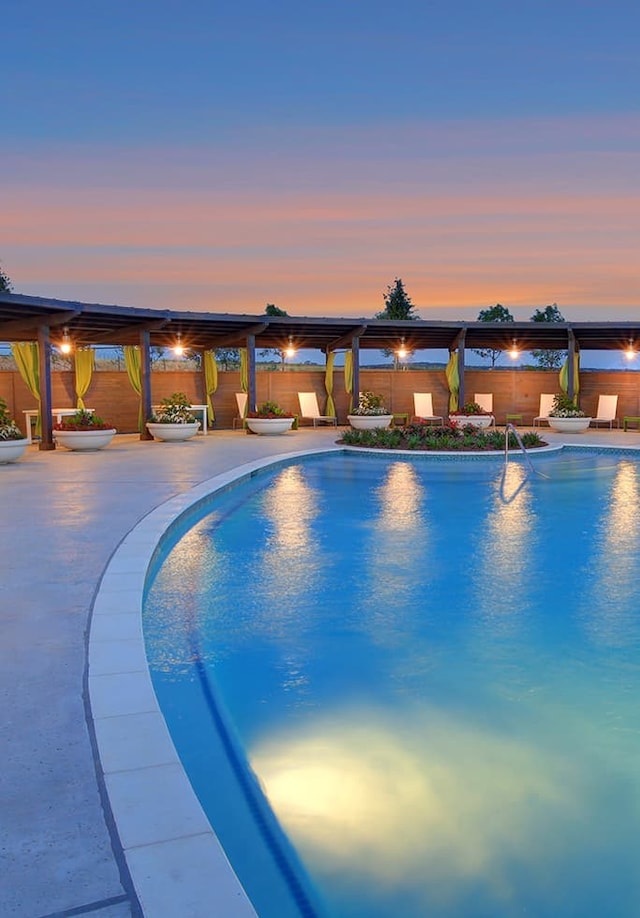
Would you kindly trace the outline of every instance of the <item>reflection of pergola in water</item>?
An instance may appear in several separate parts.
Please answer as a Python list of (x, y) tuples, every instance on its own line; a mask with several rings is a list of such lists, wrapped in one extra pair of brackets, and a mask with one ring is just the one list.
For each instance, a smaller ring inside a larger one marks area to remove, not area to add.
[[(500, 323), (413, 320), (397, 321), (390, 320), (226, 314), (144, 309), (56, 300), (0, 292), (0, 342), (36, 341), (39, 346), (39, 382), (42, 423), (41, 449), (52, 449), (50, 347), (67, 335), (75, 348), (96, 345), (135, 345), (139, 347), (141, 368), (141, 404), (145, 416), (151, 415), (150, 347), (173, 347), (178, 343), (192, 350), (203, 351), (219, 348), (246, 348), (248, 407), (256, 407), (256, 348), (318, 349), (328, 355), (343, 348), (351, 352), (352, 392), (359, 392), (359, 349), (379, 350), (448, 350), (451, 356), (447, 370), (450, 387), (455, 376), (460, 403), (464, 402), (465, 349), (567, 351), (567, 390), (570, 397), (574, 395), (575, 368), (580, 350), (627, 350), (640, 344), (640, 322), (573, 323), (512, 322)], [(141, 438), (150, 437), (144, 427)]]

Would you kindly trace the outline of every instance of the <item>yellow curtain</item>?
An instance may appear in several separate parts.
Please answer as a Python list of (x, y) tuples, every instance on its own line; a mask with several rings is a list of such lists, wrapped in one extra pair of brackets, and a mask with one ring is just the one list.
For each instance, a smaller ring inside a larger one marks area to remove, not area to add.
[(75, 367), (75, 388), (77, 399), (77, 409), (84, 409), (85, 405), (83, 398), (87, 391), (90, 385), (95, 364), (95, 353), (93, 348), (83, 348), (75, 351), (74, 359)]
[[(578, 397), (580, 385), (579, 375), (580, 355), (579, 353), (574, 353), (574, 375), (573, 379), (574, 393), (574, 404), (578, 405)], [(568, 356), (559, 371), (559, 383), (561, 391), (567, 394), (568, 390)]]
[(23, 380), (38, 403), (39, 412), (36, 421), (36, 435), (40, 436), (42, 431), (39, 383), (39, 355), (37, 342), (11, 343), (11, 350), (18, 369)]
[(246, 348), (240, 348), (240, 383), (242, 392), (248, 392), (248, 357)]
[(139, 409), (138, 426), (139, 432), (143, 432), (143, 425), (144, 421), (143, 414), (141, 396), (141, 357), (139, 347), (132, 345), (127, 345), (123, 347), (126, 370), (132, 387), (139, 397)]
[(326, 360), (325, 377), (325, 387), (327, 395), (327, 398), (325, 414), (331, 417), (336, 417), (336, 413), (334, 401), (332, 396), (334, 379), (333, 379), (335, 356), (335, 352), (331, 351), (327, 356)]
[(344, 374), (345, 388), (346, 393), (350, 395), (348, 412), (350, 413), (353, 407), (353, 354), (351, 350), (348, 350), (345, 354)]
[(449, 404), (449, 411), (458, 411), (459, 378), (458, 363), (458, 351), (452, 351), (448, 362), (445, 371), (446, 378), (450, 393)]
[(204, 361), (204, 365), (206, 396), (207, 408), (212, 425), (215, 418), (214, 410), (211, 397), (217, 389), (218, 383), (218, 374), (217, 365), (214, 352), (210, 350), (206, 350), (203, 355)]

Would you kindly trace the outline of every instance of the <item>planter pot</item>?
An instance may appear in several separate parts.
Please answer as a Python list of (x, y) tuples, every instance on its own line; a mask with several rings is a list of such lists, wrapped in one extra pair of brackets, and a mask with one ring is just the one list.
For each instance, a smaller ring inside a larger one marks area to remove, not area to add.
[(589, 427), (592, 417), (568, 417), (564, 418), (556, 417), (548, 417), (549, 427), (556, 432), (569, 433), (575, 433), (584, 431)]
[(471, 425), (480, 429), (488, 428), (493, 423), (494, 419), (492, 415), (449, 415), (449, 422), (455, 422), (460, 427)]
[(101, 449), (109, 445), (113, 438), (116, 432), (115, 428), (100, 430), (53, 430), (53, 436), (58, 444), (70, 450), (96, 450)]
[(188, 440), (196, 435), (200, 427), (200, 421), (182, 424), (176, 423), (167, 423), (147, 422), (146, 427), (155, 439), (168, 442), (175, 442)]
[(285, 433), (290, 430), (294, 422), (295, 418), (253, 418), (247, 417), (246, 422), (249, 429), (254, 433), (264, 435), (273, 435)]
[(393, 414), (386, 414), (384, 415), (348, 415), (348, 420), (352, 428), (360, 430), (366, 430), (378, 428), (386, 428), (390, 426), (393, 419)]
[(0, 440), (0, 464), (14, 462), (22, 456), (29, 442), (27, 438), (16, 440)]

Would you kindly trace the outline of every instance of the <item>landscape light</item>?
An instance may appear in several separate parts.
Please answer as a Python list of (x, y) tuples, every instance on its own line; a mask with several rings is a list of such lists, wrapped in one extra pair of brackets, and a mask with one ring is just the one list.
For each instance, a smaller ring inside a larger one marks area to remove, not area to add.
[(63, 331), (62, 341), (59, 345), (59, 349), (61, 353), (66, 355), (72, 352), (72, 343), (68, 332), (68, 328), (66, 326)]

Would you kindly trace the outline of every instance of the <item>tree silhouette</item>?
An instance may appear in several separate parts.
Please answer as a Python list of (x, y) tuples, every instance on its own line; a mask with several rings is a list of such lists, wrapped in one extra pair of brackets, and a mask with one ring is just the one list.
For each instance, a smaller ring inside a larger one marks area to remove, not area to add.
[[(539, 367), (547, 369), (559, 369), (566, 355), (566, 351), (545, 349), (546, 350), (535, 350), (531, 352)], [(545, 307), (544, 309), (536, 309), (530, 320), (536, 322), (564, 322), (565, 320), (556, 303)]]
[[(494, 306), (480, 311), (478, 315), (478, 321), (487, 322), (514, 322), (513, 316), (507, 308), (498, 303)], [(486, 349), (474, 349), (474, 353), (478, 354), (482, 359), (490, 359), (492, 369), (502, 355), (502, 351), (498, 349), (484, 348)]]

